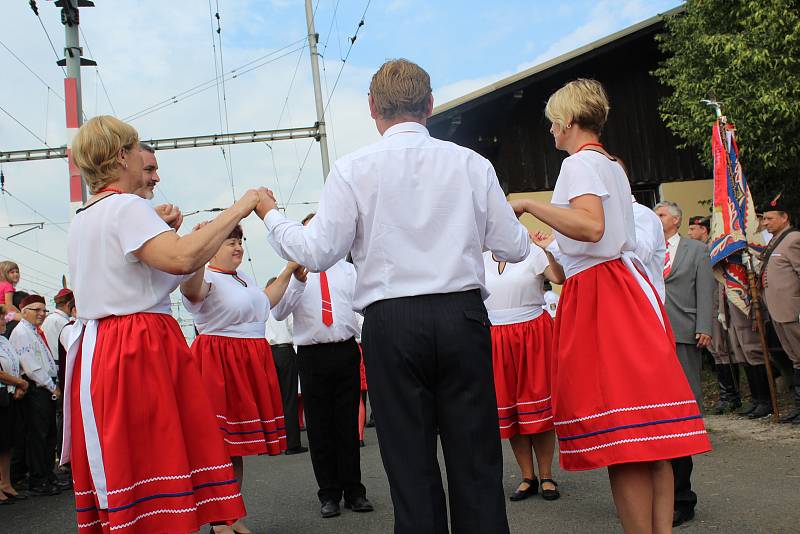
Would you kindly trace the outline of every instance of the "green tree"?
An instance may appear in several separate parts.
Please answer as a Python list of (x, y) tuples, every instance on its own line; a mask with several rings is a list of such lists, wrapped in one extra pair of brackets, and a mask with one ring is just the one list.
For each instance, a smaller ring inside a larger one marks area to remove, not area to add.
[(666, 18), (666, 31), (658, 37), (660, 47), (667, 57), (654, 73), (673, 92), (660, 103), (661, 116), (670, 129), (684, 142), (682, 146), (695, 149), (703, 162), (711, 169), (710, 129), (714, 119), (713, 111), (699, 101), (711, 97), (721, 103), (723, 112), (736, 125), (741, 161), (756, 202), (761, 203), (782, 191), (795, 208), (800, 207), (800, 67), (800, 0), (688, 0), (684, 11)]

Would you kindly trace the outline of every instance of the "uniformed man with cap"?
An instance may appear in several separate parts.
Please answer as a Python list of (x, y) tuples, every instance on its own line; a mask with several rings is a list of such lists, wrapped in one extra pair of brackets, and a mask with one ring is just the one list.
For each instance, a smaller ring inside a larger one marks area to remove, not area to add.
[(786, 423), (800, 424), (800, 231), (792, 226), (790, 211), (779, 195), (763, 208), (764, 227), (773, 235), (762, 257), (762, 265), (760, 276), (765, 302), (782, 347), (793, 363), (793, 377), (794, 409), (781, 418), (781, 422)]

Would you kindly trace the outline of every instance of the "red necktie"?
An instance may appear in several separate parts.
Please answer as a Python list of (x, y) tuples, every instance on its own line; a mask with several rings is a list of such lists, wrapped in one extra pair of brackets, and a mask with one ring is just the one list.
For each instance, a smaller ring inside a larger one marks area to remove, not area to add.
[(666, 251), (664, 267), (663, 272), (663, 277), (666, 278), (669, 274), (671, 270), (670, 254), (669, 249), (669, 243), (667, 240), (666, 247)]
[(322, 322), (329, 328), (333, 323), (332, 305), (331, 300), (328, 282), (327, 273), (322, 271), (320, 274), (320, 282), (322, 306)]
[(37, 327), (36, 330), (38, 334), (41, 338), (48, 349), (50, 348), (45, 335), (43, 331), (40, 327)]

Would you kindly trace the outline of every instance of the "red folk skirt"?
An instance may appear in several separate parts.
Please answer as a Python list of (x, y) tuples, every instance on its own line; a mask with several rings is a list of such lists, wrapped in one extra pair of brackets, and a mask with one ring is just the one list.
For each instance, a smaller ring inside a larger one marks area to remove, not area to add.
[(501, 438), (507, 439), (519, 434), (537, 434), (553, 429), (553, 417), (551, 405), (551, 354), (553, 322), (549, 314), (545, 312), (537, 318), (525, 322), (491, 327), (493, 366), (494, 379), (498, 410), (498, 419)]
[[(92, 363), (90, 395), (94, 418), (88, 414), (84, 423), (80, 400), (81, 361), (89, 358), (78, 351), (72, 376), (70, 401), (72, 448), (71, 463), (79, 534), (190, 533), (210, 522), (232, 522), (246, 514), (229, 457), (216, 426), (213, 411), (204, 390), (199, 371), (177, 324), (170, 315), (139, 313), (100, 320)], [(105, 480), (105, 489), (96, 487), (90, 468), (90, 460), (95, 468), (100, 462)], [(86, 439), (84, 424), (96, 426), (98, 440)], [(107, 495), (107, 506), (101, 509), (98, 490)]]
[(193, 342), (192, 351), (200, 368), (205, 389), (214, 408), (217, 422), (230, 456), (241, 456), (265, 454), (278, 455), (287, 448), (281, 393), (270, 346), (265, 338), (239, 338), (201, 334)]
[(637, 280), (621, 260), (611, 260), (569, 277), (562, 290), (554, 331), (552, 382), (554, 391), (553, 408), (560, 451), (560, 465), (567, 470), (586, 470), (617, 464), (668, 459), (708, 452), (711, 448), (699, 409), (676, 355), (674, 337), (660, 302), (663, 325)]

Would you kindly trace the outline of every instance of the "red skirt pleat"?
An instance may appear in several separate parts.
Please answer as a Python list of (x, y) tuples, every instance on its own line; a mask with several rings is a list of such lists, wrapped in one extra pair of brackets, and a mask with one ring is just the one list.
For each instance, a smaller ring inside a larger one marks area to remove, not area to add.
[(360, 375), (360, 391), (365, 393), (368, 389), (365, 369), (363, 355), (363, 351), (360, 343), (358, 345), (361, 356), (360, 361), (359, 371)]
[(241, 456), (267, 454), (276, 456), (286, 450), (286, 437), (281, 394), (270, 346), (265, 338), (238, 338), (210, 335), (200, 335), (192, 343), (192, 352), (200, 367), (203, 383), (214, 408), (217, 422), (230, 456)]
[(175, 320), (169, 315), (142, 313), (100, 320), (92, 369), (91, 397), (99, 439), (108, 495), (108, 508), (100, 509), (89, 466), (80, 401), (81, 363), (83, 356), (79, 351), (72, 376), (71, 397), (72, 467), (79, 533), (190, 533), (210, 522), (231, 522), (245, 515), (244, 505), (228, 454), (222, 440), (197, 367)]
[(494, 382), (497, 400), (499, 425), (501, 437), (507, 439), (519, 434), (536, 434), (553, 429), (550, 377), (553, 322), (549, 314), (544, 313), (538, 317), (526, 322), (491, 327)]
[(555, 322), (552, 372), (554, 420), (559, 442), (561, 466), (567, 470), (584, 470), (624, 463), (661, 460), (703, 453), (711, 449), (699, 409), (676, 355), (674, 338), (662, 305), (661, 312), (666, 324), (666, 330), (637, 281), (619, 259), (597, 265), (569, 278), (564, 285)]

